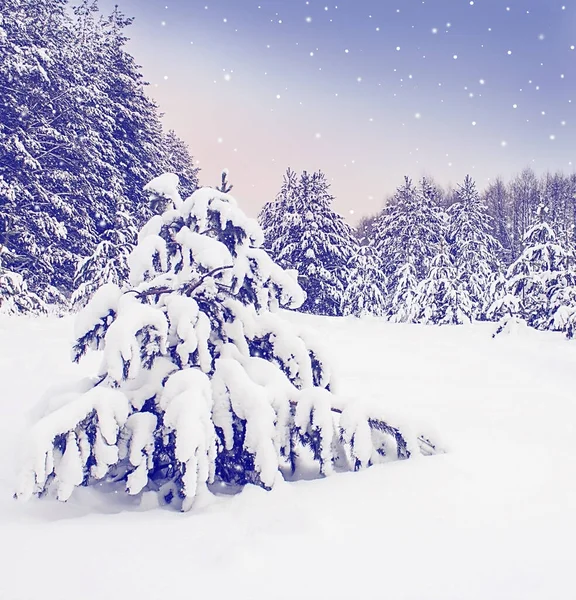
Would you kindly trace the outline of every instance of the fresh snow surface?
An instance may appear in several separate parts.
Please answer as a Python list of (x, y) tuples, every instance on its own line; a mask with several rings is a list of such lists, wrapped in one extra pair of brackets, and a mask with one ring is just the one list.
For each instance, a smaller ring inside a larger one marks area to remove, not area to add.
[(46, 500), (18, 503), (10, 497), (15, 484), (15, 462), (31, 410), (48, 388), (95, 373), (100, 360), (95, 352), (78, 367), (68, 361), (73, 329), (72, 319), (0, 317), (0, 372), (3, 393), (0, 398), (0, 598), (10, 600), (112, 600), (204, 597), (247, 600), (385, 598), (396, 600), (560, 600), (576, 598), (576, 584), (572, 575), (576, 521), (576, 344), (556, 334), (523, 329), (491, 339), (494, 325), (434, 326), (388, 324), (376, 319), (332, 319), (289, 314), (289, 319), (315, 331), (332, 356), (341, 394), (382, 403), (382, 413), (394, 415), (434, 438), (447, 450), (446, 454), (386, 464), (357, 473), (337, 474), (322, 480), (278, 484), (271, 493), (250, 486), (237, 496), (201, 496), (188, 514), (155, 507), (151, 497), (122, 499), (91, 490), (77, 490), (66, 504)]

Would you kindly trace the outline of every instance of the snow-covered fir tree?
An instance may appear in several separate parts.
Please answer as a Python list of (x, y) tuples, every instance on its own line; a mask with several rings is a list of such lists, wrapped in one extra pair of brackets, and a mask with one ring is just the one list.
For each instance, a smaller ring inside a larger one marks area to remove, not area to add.
[(81, 259), (78, 264), (74, 280), (75, 290), (71, 299), (72, 306), (76, 309), (84, 307), (98, 289), (108, 282), (122, 288), (128, 281), (129, 273), (128, 257), (136, 243), (137, 231), (133, 218), (125, 209), (120, 201), (117, 207), (115, 220), (107, 230), (102, 234), (100, 242), (91, 256)]
[(485, 318), (484, 309), (486, 305), (489, 292), (490, 284), (498, 270), (498, 255), (501, 251), (498, 243), (492, 234), (491, 218), (471, 176), (466, 176), (463, 184), (459, 186), (456, 192), (456, 200), (448, 210), (448, 222), (447, 239), (452, 260), (457, 270), (460, 284), (464, 286), (472, 303), (472, 318), (481, 320)]
[(108, 16), (99, 15), (96, 1), (85, 0), (70, 11), (68, 0), (14, 0), (1, 3), (0, 44), (0, 145), (3, 150), (0, 166), (0, 215), (12, 215), (17, 233), (12, 248), (21, 261), (6, 266), (23, 276), (30, 288), (47, 300), (64, 304), (72, 291), (77, 257), (90, 257), (114, 218), (116, 201), (122, 201), (127, 211), (134, 215), (139, 225), (147, 218), (143, 185), (156, 174), (153, 167), (176, 169), (193, 182), (196, 169), (181, 151), (173, 168), (167, 157), (176, 143), (171, 136), (163, 136), (158, 108), (145, 94), (145, 85), (138, 66), (126, 51), (125, 29), (131, 22), (116, 9)]
[[(549, 328), (551, 316), (551, 300), (553, 295), (557, 303), (561, 289), (569, 285), (570, 278), (568, 261), (569, 253), (562, 245), (557, 242), (556, 235), (546, 219), (547, 208), (541, 203), (536, 212), (536, 222), (529, 228), (524, 237), (524, 248), (521, 255), (507, 270), (508, 290), (518, 301), (519, 315), (529, 326), (541, 329)], [(560, 308), (556, 305), (555, 312)]]
[(576, 335), (576, 271), (569, 267), (557, 273), (553, 280), (549, 282), (548, 291), (548, 317), (547, 322), (543, 324), (543, 328), (554, 331), (564, 332), (570, 340)]
[(385, 269), (385, 274), (388, 280), (389, 318), (395, 321), (411, 320), (413, 314), (411, 303), (417, 292), (417, 287), (426, 276), (431, 263), (443, 239), (444, 227), (444, 217), (436, 201), (436, 190), (426, 178), (422, 180), (418, 189), (407, 176), (404, 183), (397, 191), (389, 207), (383, 211), (374, 228), (374, 243)]
[(473, 309), (471, 300), (468, 294), (467, 287), (459, 276), (458, 270), (453, 262), (446, 244), (442, 243), (437, 254), (433, 259), (427, 276), (419, 286), (418, 296), (415, 302), (417, 306), (418, 314), (417, 320), (421, 323), (439, 325), (449, 324), (454, 325), (467, 323), (471, 321)]
[(487, 319), (491, 321), (498, 321), (519, 315), (519, 301), (517, 297), (510, 293), (507, 279), (504, 273), (498, 272), (494, 277), (490, 285), (487, 304), (484, 311)]
[(343, 297), (342, 312), (343, 316), (352, 315), (359, 317), (368, 315), (379, 316), (384, 316), (386, 312), (386, 282), (378, 255), (371, 244), (364, 240), (359, 246), (351, 261), (349, 282)]
[(349, 282), (350, 275), (348, 266), (357, 246), (351, 227), (332, 208), (333, 198), (329, 192), (329, 185), (324, 174), (320, 172), (311, 173), (303, 172), (297, 183), (293, 173), (288, 170), (281, 191), (274, 204), (266, 205), (260, 217), (266, 240), (266, 247), (274, 260), (284, 268), (297, 271), (300, 284), (308, 296), (300, 310), (314, 314), (334, 316), (341, 315), (344, 292)]
[(100, 485), (138, 497), (144, 492), (156, 492), (161, 502), (171, 503), (182, 510), (190, 509), (196, 497), (209, 489), (237, 488), (249, 483), (271, 489), (280, 474), (296, 478), (305, 467), (309, 477), (313, 465), (317, 475), (328, 475), (335, 469), (357, 469), (391, 458), (406, 458), (419, 451), (417, 439), (408, 438), (384, 420), (379, 407), (369, 412), (362, 403), (341, 402), (333, 392), (332, 375), (318, 350), (271, 308), (297, 306), (305, 297), (295, 280), (274, 263), (260, 246), (264, 238), (257, 222), (244, 216), (231, 196), (208, 187), (198, 190), (184, 202), (177, 191), (177, 175), (165, 175), (151, 182), (147, 188), (166, 199), (166, 212), (152, 217), (140, 232), (137, 246), (129, 256), (131, 289), (123, 291), (114, 284), (104, 284), (77, 318), (74, 356), (77, 361), (90, 349), (102, 351), (102, 363), (97, 376), (62, 390), (64, 396), (49, 398), (42, 417), (31, 431), (16, 495), (22, 498), (50, 494), (67, 501), (76, 486)]
[(265, 236), (264, 246), (274, 260), (278, 262), (278, 257), (282, 249), (282, 245), (289, 234), (288, 225), (289, 221), (285, 215), (293, 213), (296, 209), (296, 204), (299, 179), (297, 173), (288, 168), (284, 176), (281, 188), (275, 199), (268, 202), (264, 205), (258, 217), (258, 220)]
[(419, 319), (420, 311), (417, 300), (419, 284), (417, 278), (416, 271), (411, 256), (408, 256), (405, 263), (396, 270), (395, 277), (395, 281), (388, 307), (387, 313), (390, 321), (398, 323), (410, 323), (415, 322)]
[(12, 227), (12, 220), (5, 215), (0, 225), (0, 314), (11, 315), (11, 314), (42, 313), (46, 311), (46, 306), (37, 295), (30, 291), (22, 276), (6, 267), (5, 263), (17, 264), (18, 258), (10, 249), (10, 241), (17, 233)]

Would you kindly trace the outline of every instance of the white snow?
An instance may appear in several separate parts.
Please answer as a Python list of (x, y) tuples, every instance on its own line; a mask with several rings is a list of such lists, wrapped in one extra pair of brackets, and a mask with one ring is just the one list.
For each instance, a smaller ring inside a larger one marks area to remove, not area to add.
[(182, 206), (183, 202), (178, 190), (179, 186), (179, 176), (173, 173), (165, 173), (150, 181), (144, 188), (144, 190), (156, 195), (168, 198), (173, 202), (176, 209), (180, 208)]
[[(12, 499), (20, 444), (30, 411), (48, 387), (93, 374), (101, 358), (94, 352), (78, 366), (68, 362), (73, 328), (72, 319), (0, 317), (0, 374), (3, 384), (0, 400), (0, 528), (2, 535), (0, 598), (30, 600), (152, 599), (193, 595), (250, 600), (382, 598), (401, 600), (517, 600), (570, 599), (576, 594), (572, 574), (573, 541), (576, 530), (576, 346), (559, 335), (520, 328), (514, 335), (491, 337), (495, 325), (434, 326), (387, 324), (376, 318), (332, 319), (286, 314), (290, 320), (322, 341), (338, 376), (339, 394), (381, 404), (383, 416), (394, 415), (393, 423), (438, 440), (447, 454), (379, 465), (357, 473), (337, 474), (322, 480), (280, 483), (270, 492), (249, 486), (238, 496), (201, 496), (188, 514), (158, 509), (147, 493), (141, 501), (80, 488), (66, 505), (51, 499), (18, 503)], [(143, 459), (150, 423), (134, 424), (134, 461)], [(68, 484), (77, 476), (77, 456), (69, 455), (64, 463)], [(126, 565), (146, 565), (143, 573)], [(78, 453), (82, 458), (82, 439), (77, 440)]]

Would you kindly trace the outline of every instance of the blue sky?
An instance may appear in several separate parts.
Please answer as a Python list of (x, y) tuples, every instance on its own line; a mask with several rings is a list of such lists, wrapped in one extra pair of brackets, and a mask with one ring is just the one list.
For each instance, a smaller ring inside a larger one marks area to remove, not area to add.
[[(129, 31), (131, 49), (151, 85), (149, 90), (165, 113), (165, 122), (187, 141), (202, 170), (202, 184), (216, 184), (220, 170), (228, 167), (235, 192), (250, 215), (276, 194), (286, 168), (324, 170), (331, 181), (336, 208), (351, 220), (362, 214), (376, 212), (406, 174), (418, 178), (426, 173), (444, 185), (455, 185), (469, 172), (482, 188), (498, 174), (508, 179), (528, 165), (540, 173), (546, 170), (572, 172), (576, 163), (576, 5), (574, 0), (349, 0), (335, 2), (296, 0), (117, 0), (123, 12), (136, 18)], [(114, 2), (102, 1), (102, 8), (107, 11)]]

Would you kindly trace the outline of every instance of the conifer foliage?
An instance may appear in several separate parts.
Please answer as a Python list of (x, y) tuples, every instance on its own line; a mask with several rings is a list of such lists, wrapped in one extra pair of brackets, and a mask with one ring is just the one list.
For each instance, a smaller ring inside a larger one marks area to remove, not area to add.
[(374, 243), (383, 264), (388, 281), (388, 317), (395, 322), (412, 322), (420, 310), (412, 304), (418, 293), (418, 287), (427, 275), (432, 261), (438, 250), (444, 235), (444, 216), (437, 204), (435, 190), (429, 181), (423, 178), (419, 188), (415, 187), (410, 179), (406, 177), (403, 185), (398, 188), (389, 208), (383, 211), (375, 226)]
[(418, 321), (425, 324), (446, 325), (457, 325), (471, 322), (472, 313), (472, 303), (463, 280), (458, 275), (458, 271), (451, 258), (445, 244), (441, 244), (439, 251), (432, 261), (427, 278), (420, 284), (417, 302), (419, 309)]
[(86, 305), (96, 291), (106, 283), (110, 283), (121, 287), (128, 282), (129, 271), (128, 258), (136, 242), (137, 232), (133, 217), (124, 208), (119, 201), (115, 220), (101, 236), (101, 240), (92, 255), (79, 261), (74, 278), (74, 284), (75, 290), (71, 298), (71, 304), (74, 309), (79, 309)]
[(303, 172), (297, 183), (294, 173), (289, 170), (286, 175), (282, 189), (275, 202), (265, 206), (259, 218), (266, 238), (265, 244), (274, 260), (284, 268), (297, 271), (299, 281), (306, 294), (306, 300), (300, 310), (313, 314), (335, 316), (342, 315), (343, 296), (350, 280), (349, 265), (356, 248), (356, 242), (350, 227), (331, 207), (334, 199), (329, 192), (329, 185), (322, 171), (313, 173)]
[(359, 317), (368, 315), (383, 316), (386, 311), (386, 282), (380, 260), (371, 244), (367, 243), (358, 246), (358, 250), (353, 257), (351, 263), (349, 282), (344, 294), (342, 309), (343, 315), (353, 315)]
[(0, 0), (0, 222), (9, 214), (16, 232), (12, 248), (19, 261), (5, 265), (23, 277), (29, 288), (46, 300), (64, 303), (73, 291), (77, 259), (90, 256), (114, 223), (119, 202), (139, 227), (147, 218), (143, 185), (155, 175), (154, 168), (176, 170), (191, 187), (197, 184), (196, 170), (183, 144), (173, 134), (163, 135), (158, 108), (145, 94), (145, 85), (139, 69), (126, 49), (126, 28), (131, 22), (116, 9), (109, 15), (100, 15), (95, 0), (84, 0), (71, 11), (67, 0)]
[(573, 290), (576, 277), (570, 266), (571, 254), (562, 244), (558, 243), (555, 233), (546, 219), (548, 210), (541, 203), (536, 212), (535, 222), (524, 237), (524, 248), (519, 258), (511, 264), (507, 272), (507, 289), (509, 294), (515, 298), (517, 309), (517, 316), (533, 327), (540, 329), (554, 329), (569, 332), (572, 313), (574, 309)]
[(103, 351), (103, 364), (96, 378), (70, 387), (63, 398), (52, 398), (45, 415), (33, 428), (17, 493), (22, 498), (50, 493), (62, 501), (69, 498), (75, 487), (97, 484), (138, 496), (145, 491), (155, 491), (161, 500), (185, 511), (208, 486), (236, 488), (249, 483), (271, 489), (280, 472), (290, 479), (303, 474), (329, 475), (334, 469), (357, 469), (391, 458), (406, 458), (419, 451), (417, 439), (406, 438), (382, 418), (381, 408), (371, 412), (359, 403), (342, 404), (334, 394), (331, 373), (318, 352), (271, 308), (296, 306), (305, 300), (301, 287), (260, 248), (264, 237), (256, 221), (246, 218), (230, 195), (211, 188), (199, 189), (184, 202), (177, 191), (178, 176), (171, 174), (153, 180), (147, 189), (166, 200), (166, 212), (152, 217), (140, 232), (138, 242), (129, 259), (131, 289), (124, 291), (112, 283), (102, 286), (77, 318), (74, 354), (76, 361), (92, 348)]
[(456, 200), (448, 210), (448, 223), (447, 240), (449, 244), (451, 256), (458, 273), (459, 282), (465, 290), (472, 304), (472, 316), (476, 319), (484, 319), (483, 311), (485, 307), (491, 283), (498, 269), (498, 256), (501, 250), (497, 241), (492, 234), (491, 218), (488, 213), (474, 182), (470, 176), (466, 176), (465, 180), (456, 193)]
[(2, 237), (0, 240), (0, 314), (6, 315), (32, 313), (42, 313), (46, 311), (44, 303), (32, 292), (28, 288), (22, 277), (4, 266), (5, 262), (17, 262), (17, 257), (10, 249), (10, 241), (12, 237), (16, 232), (10, 229), (11, 222), (8, 218), (4, 223), (6, 228), (2, 233)]

